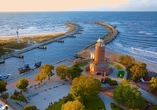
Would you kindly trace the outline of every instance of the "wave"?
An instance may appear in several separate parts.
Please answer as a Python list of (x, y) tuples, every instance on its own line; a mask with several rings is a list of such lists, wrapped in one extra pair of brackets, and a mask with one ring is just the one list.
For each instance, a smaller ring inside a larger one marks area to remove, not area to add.
[(137, 33), (141, 34), (145, 34), (147, 32), (143, 31), (140, 31)]
[(111, 25), (122, 24), (119, 22), (110, 22)]
[(153, 35), (153, 33), (144, 33), (147, 35)]
[(139, 34), (144, 34), (149, 36), (154, 34), (149, 32), (143, 31), (138, 31)]
[[(157, 58), (156, 54), (157, 56), (157, 52), (144, 49), (136, 48), (132, 47), (130, 48), (134, 51), (138, 51), (138, 53), (141, 52), (141, 54), (148, 56), (150, 56), (156, 58)], [(157, 49), (157, 48), (156, 47), (156, 49)]]
[(62, 25), (59, 26), (51, 26), (47, 27), (49, 26), (45, 27), (31, 26), (30, 26), (26, 28), (27, 27), (18, 28), (10, 29), (9, 27), (7, 30), (7, 28), (0, 30), (0, 36), (15, 36), (16, 34), (17, 29), (18, 29), (19, 33), (19, 35), (32, 34), (45, 33), (60, 32), (66, 31), (70, 28)]

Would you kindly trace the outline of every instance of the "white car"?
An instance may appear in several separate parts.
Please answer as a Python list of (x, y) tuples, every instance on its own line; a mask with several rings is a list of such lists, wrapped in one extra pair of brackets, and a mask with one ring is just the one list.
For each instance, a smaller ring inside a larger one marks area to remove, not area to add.
[(0, 80), (3, 80), (8, 78), (12, 75), (11, 74), (7, 74), (5, 75), (0, 75)]

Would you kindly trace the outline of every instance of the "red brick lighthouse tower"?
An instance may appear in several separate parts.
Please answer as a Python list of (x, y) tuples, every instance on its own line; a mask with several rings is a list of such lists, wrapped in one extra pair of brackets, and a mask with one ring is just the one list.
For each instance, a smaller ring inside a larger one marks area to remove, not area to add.
[(90, 73), (93, 74), (97, 74), (97, 73), (106, 75), (109, 71), (109, 65), (107, 61), (106, 62), (105, 53), (105, 45), (103, 40), (99, 38), (96, 43), (95, 46), (95, 54), (92, 60), (91, 59), (90, 68)]

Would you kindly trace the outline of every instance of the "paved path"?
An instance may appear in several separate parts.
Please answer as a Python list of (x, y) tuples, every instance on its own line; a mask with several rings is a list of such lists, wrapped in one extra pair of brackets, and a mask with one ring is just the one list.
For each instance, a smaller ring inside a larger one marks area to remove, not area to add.
[(142, 97), (146, 99), (148, 101), (154, 103), (152, 104), (157, 104), (157, 97), (148, 92), (147, 92), (144, 90), (140, 88), (137, 89), (142, 93)]
[(114, 103), (113, 99), (108, 96), (101, 93), (99, 95), (100, 99), (101, 98), (105, 105), (106, 109), (107, 110), (112, 110), (110, 104), (110, 103)]

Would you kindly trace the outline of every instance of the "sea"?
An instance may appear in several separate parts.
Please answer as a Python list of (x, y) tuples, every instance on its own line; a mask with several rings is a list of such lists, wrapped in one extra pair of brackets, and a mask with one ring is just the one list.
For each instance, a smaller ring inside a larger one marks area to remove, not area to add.
[(70, 28), (66, 26), (65, 23), (70, 22), (76, 23), (82, 26), (85, 30), (80, 34), (76, 34), (76, 38), (65, 38), (63, 43), (55, 42), (47, 45), (47, 50), (35, 49), (30, 51), (22, 54), (24, 55), (24, 59), (12, 58), (7, 59), (4, 64), (0, 64), (0, 74), (16, 74), (18, 73), (17, 69), (25, 64), (29, 64), (30, 66), (34, 66), (34, 56), (37, 61), (42, 61), (42, 63), (51, 63), (66, 58), (75, 59), (74, 55), (79, 51), (89, 45), (93, 43), (99, 38), (101, 38), (109, 32), (102, 26), (93, 22), (98, 20), (109, 24), (114, 26), (120, 32), (115, 39), (110, 43), (105, 46), (109, 49), (120, 53), (130, 55), (138, 59), (145, 60), (155, 63), (157, 63), (157, 12), (11, 12), (2, 13), (1, 11), (0, 16), (0, 38), (6, 36), (16, 36), (16, 31), (19, 30), (19, 35), (38, 34), (58, 32), (66, 31)]

